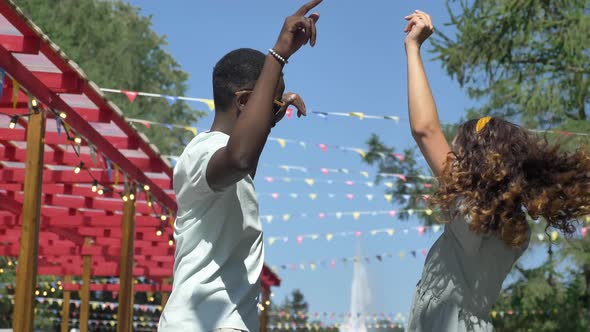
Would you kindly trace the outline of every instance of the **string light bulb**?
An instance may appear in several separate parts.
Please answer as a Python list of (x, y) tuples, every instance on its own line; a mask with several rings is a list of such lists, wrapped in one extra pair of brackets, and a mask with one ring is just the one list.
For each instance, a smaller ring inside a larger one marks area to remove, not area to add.
[(97, 192), (98, 183), (97, 180), (94, 180), (92, 186), (92, 192)]
[(100, 195), (103, 195), (104, 193), (103, 189), (98, 189), (97, 193)]
[(60, 111), (59, 116), (61, 119), (66, 119), (67, 117), (66, 113), (62, 112), (61, 113)]
[(162, 230), (161, 229), (157, 229), (156, 234), (157, 236), (161, 236), (162, 234)]
[(47, 296), (48, 292), (47, 294), (47, 291), (43, 291), (43, 296)]
[(146, 184), (146, 185), (143, 186), (144, 191), (149, 191), (150, 190), (150, 186)]
[(170, 235), (169, 238), (168, 244), (169, 246), (173, 246), (174, 242), (173, 235)]
[(40, 294), (38, 289), (37, 291), (36, 289), (35, 294), (37, 296)]
[(123, 201), (126, 202), (129, 200), (128, 196), (127, 195), (123, 195), (122, 198)]
[(14, 115), (16, 116), (12, 116), (10, 121), (9, 126), (10, 129), (14, 129), (16, 126), (18, 120), (18, 116)]
[(84, 163), (82, 162), (81, 161), (79, 165), (75, 167), (74, 172), (75, 174), (79, 174), (82, 168), (84, 167)]
[(129, 199), (133, 201), (135, 199), (135, 195), (134, 194), (130, 194), (129, 197)]
[(167, 217), (165, 215), (161, 215), (160, 218), (162, 221), (166, 221)]
[(82, 140), (79, 136), (77, 136), (74, 138), (74, 142), (77, 144), (81, 144)]
[(34, 97), (31, 101), (31, 105), (34, 109), (35, 108), (39, 106), (38, 102)]
[(147, 205), (149, 206), (147, 207), (152, 207), (152, 203), (149, 199)]

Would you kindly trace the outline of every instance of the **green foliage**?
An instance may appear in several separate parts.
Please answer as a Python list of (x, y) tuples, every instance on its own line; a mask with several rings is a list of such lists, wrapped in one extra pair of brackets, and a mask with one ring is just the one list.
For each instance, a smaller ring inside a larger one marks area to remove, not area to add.
[[(283, 328), (279, 330), (290, 330), (290, 325), (294, 323), (298, 326), (309, 326), (309, 331), (322, 332), (338, 332), (338, 329), (328, 329), (320, 327), (321, 322), (317, 321), (309, 321), (308, 310), (309, 307), (307, 302), (304, 297), (303, 293), (300, 290), (296, 289), (292, 291), (290, 296), (286, 297), (283, 303), (279, 305), (272, 304), (270, 307), (270, 311), (275, 314), (269, 316), (268, 325), (272, 326), (276, 326), (280, 323)], [(289, 325), (285, 325), (286, 322)]]
[(586, 307), (587, 301), (585, 279), (575, 271), (571, 271), (567, 277), (555, 272), (555, 268), (551, 258), (538, 268), (525, 270), (517, 266), (514, 272), (518, 274), (517, 280), (503, 291), (492, 313), (494, 325), (498, 332), (511, 331), (573, 331), (587, 331), (590, 327), (590, 321)]
[[(88, 77), (102, 87), (138, 91), (154, 92), (173, 96), (186, 94), (188, 75), (164, 48), (167, 39), (152, 30), (151, 18), (139, 15), (139, 9), (119, 0), (16, 0), (18, 6), (73, 60), (84, 70)], [(187, 103), (179, 101), (170, 106), (165, 99), (140, 97), (131, 104), (123, 94), (107, 94), (108, 98), (121, 107), (127, 117), (138, 118), (167, 123), (186, 124), (193, 124), (203, 113), (192, 108)], [(192, 132), (179, 130), (170, 131), (166, 128), (155, 126), (148, 128), (137, 126), (164, 154), (179, 154), (187, 141), (192, 138)]]
[[(587, 109), (590, 99), (590, 54), (588, 46), (590, 42), (590, 3), (585, 0), (504, 0), (486, 1), (464, 0), (447, 0), (451, 22), (447, 24), (456, 29), (455, 37), (439, 34), (433, 40), (433, 51), (451, 77), (455, 78), (473, 99), (481, 101), (483, 106), (470, 110), (470, 115), (495, 115), (518, 120), (528, 127), (560, 126), (571, 120), (587, 120)], [(453, 7), (459, 7), (459, 12), (454, 12)], [(588, 125), (585, 132), (590, 130)]]

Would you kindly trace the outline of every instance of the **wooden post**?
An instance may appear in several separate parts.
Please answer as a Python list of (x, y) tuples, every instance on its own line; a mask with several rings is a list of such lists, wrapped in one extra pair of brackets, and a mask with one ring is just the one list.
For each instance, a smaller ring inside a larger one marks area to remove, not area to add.
[(13, 331), (18, 332), (29, 332), (33, 331), (38, 252), (41, 198), (42, 176), (44, 149), (45, 119), (45, 112), (40, 112), (30, 116), (27, 128), (27, 140), (23, 206), (19, 256), (18, 261), (13, 319)]
[(261, 310), (260, 317), (260, 332), (267, 332), (268, 318), (268, 312), (270, 309), (270, 305), (266, 305), (269, 300), (269, 290), (263, 289), (262, 292), (262, 304), (263, 310)]
[[(133, 313), (133, 272), (135, 225), (135, 201), (130, 199), (123, 205), (122, 229), (121, 242), (121, 249), (120, 267), (118, 303), (117, 328), (117, 332), (125, 332), (132, 331)], [(131, 189), (126, 195), (135, 194), (135, 189)]]
[[(84, 255), (83, 258), (82, 286), (79, 294), (81, 302), (80, 307), (80, 326), (79, 328), (80, 332), (88, 332), (89, 321), (90, 297), (90, 290), (91, 268), (91, 255)], [(90, 237), (86, 237), (84, 242), (84, 246), (87, 247), (92, 244), (92, 240)]]
[[(161, 294), (161, 305), (163, 310), (168, 301), (170, 293), (166, 291), (162, 291)], [(170, 279), (168, 278), (164, 278), (162, 281), (162, 285), (167, 285), (170, 283)]]
[(69, 276), (65, 276), (63, 281), (62, 288), (64, 288), (63, 293), (63, 302), (61, 316), (62, 319), (61, 324), (61, 332), (69, 332), (68, 327), (69, 329), (69, 324), (70, 302), (70, 291), (65, 290), (65, 285), (71, 283), (71, 276), (67, 275)]

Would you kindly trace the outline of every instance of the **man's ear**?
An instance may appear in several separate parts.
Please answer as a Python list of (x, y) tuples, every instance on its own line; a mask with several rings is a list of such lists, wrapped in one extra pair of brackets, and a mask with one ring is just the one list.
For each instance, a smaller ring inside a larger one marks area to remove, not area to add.
[(245, 110), (245, 108), (250, 96), (250, 93), (241, 93), (243, 94), (239, 94), (235, 100), (236, 106), (239, 112), (240, 111), (241, 112)]

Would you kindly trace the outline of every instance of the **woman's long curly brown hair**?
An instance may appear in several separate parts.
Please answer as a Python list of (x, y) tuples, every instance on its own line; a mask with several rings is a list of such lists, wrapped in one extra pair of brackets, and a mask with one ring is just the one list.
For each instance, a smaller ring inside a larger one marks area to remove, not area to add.
[(544, 218), (547, 223), (547, 228), (552, 227), (560, 230), (569, 235), (576, 231), (574, 224), (578, 218), (590, 214), (590, 157), (586, 149), (580, 148), (573, 152), (562, 152), (558, 144), (550, 145), (546, 139), (540, 139), (521, 127), (497, 118), (492, 118), (487, 125), (477, 133), (476, 128), (478, 120), (472, 120), (465, 123), (460, 127), (454, 142), (454, 152), (450, 154), (437, 191), (430, 200), (431, 204), (446, 211), (456, 211), (470, 218), (470, 230), (482, 234), (494, 234), (512, 247), (521, 247), (527, 240), (527, 234), (529, 227), (526, 217), (527, 212), (533, 219)]

